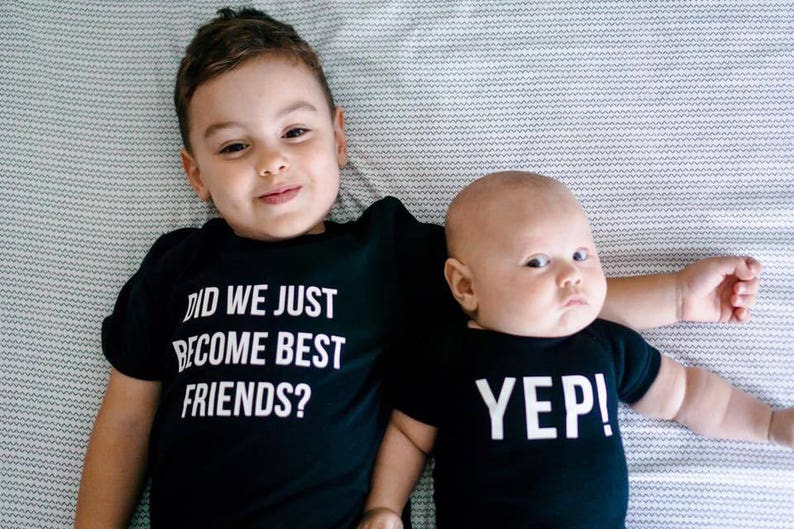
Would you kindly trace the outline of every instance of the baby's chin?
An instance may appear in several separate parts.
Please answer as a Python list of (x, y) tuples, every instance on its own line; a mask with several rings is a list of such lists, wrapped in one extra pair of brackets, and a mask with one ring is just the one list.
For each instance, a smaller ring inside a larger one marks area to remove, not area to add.
[(566, 313), (562, 315), (557, 324), (550, 329), (548, 337), (560, 337), (572, 335), (584, 329), (593, 323), (599, 314), (589, 311), (582, 313)]
[(472, 328), (489, 330), (517, 336), (541, 338), (558, 338), (572, 335), (588, 327), (597, 318), (597, 314), (574, 314), (566, 313), (556, 321), (548, 323), (544, 325), (533, 325), (517, 327), (503, 326), (497, 324), (483, 325), (479, 322), (475, 320), (470, 320), (468, 326)]

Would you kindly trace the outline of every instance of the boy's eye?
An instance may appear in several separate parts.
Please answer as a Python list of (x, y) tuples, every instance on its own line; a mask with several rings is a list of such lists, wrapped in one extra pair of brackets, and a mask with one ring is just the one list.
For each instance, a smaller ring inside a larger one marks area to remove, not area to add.
[(295, 138), (299, 137), (303, 135), (307, 132), (307, 129), (299, 128), (295, 128), (288, 130), (284, 135), (285, 138)]
[(241, 143), (234, 143), (226, 146), (222, 148), (220, 152), (223, 154), (227, 154), (236, 153), (241, 151), (245, 149), (248, 145)]
[(540, 254), (539, 256), (535, 256), (528, 260), (526, 264), (528, 267), (537, 268), (543, 268), (549, 264), (549, 258)]
[(574, 261), (584, 261), (588, 259), (589, 255), (588, 251), (584, 249), (579, 249), (574, 252), (573, 257)]

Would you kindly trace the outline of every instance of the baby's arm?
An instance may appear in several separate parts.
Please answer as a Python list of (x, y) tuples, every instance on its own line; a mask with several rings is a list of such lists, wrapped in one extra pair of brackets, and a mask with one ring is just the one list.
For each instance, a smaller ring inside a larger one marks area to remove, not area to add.
[(631, 406), (644, 415), (666, 419), (672, 419), (705, 436), (761, 442), (771, 441), (794, 449), (794, 408), (773, 411), (770, 406), (734, 387), (716, 375), (704, 369), (684, 366), (669, 357), (663, 356), (659, 374), (643, 398)]
[(365, 512), (358, 529), (399, 529), (403, 527), (400, 515), (414, 487), (424, 468), (427, 457), (435, 441), (436, 428), (413, 419), (396, 409), (392, 415), (381, 445), (373, 474), (372, 487), (365, 505)]
[(608, 279), (607, 297), (600, 317), (637, 329), (653, 328), (682, 321), (723, 322), (743, 322), (750, 318), (749, 309), (754, 305), (758, 288), (758, 278), (761, 268), (760, 263), (751, 257), (712, 257), (695, 262), (675, 273)]
[(160, 383), (135, 379), (112, 369), (106, 393), (96, 419), (85, 458), (77, 504), (75, 529), (101, 528), (105, 529), (126, 528), (134, 511), (145, 475), (150, 429), (159, 399)]

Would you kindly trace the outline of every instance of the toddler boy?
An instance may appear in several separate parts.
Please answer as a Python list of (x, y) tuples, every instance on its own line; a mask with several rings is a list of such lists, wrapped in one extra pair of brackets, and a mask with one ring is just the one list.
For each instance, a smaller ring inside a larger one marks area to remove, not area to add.
[[(200, 199), (213, 202), (221, 216), (199, 227), (164, 234), (152, 247), (141, 266), (123, 288), (102, 330), (103, 350), (113, 368), (86, 454), (76, 517), (76, 527), (121, 528), (127, 525), (146, 474), (151, 475), (151, 526), (155, 528), (350, 528), (358, 521), (370, 482), (373, 463), (388, 419), (384, 382), (403, 357), (416, 352), (400, 345), (402, 339), (429, 331), (430, 324), (461, 317), (439, 275), (446, 254), (442, 228), (417, 222), (396, 199), (388, 198), (371, 205), (355, 222), (340, 224), (324, 220), (339, 191), (340, 169), (347, 161), (343, 111), (335, 105), (315, 52), (291, 28), (253, 9), (225, 10), (198, 31), (179, 67), (174, 96), (183, 144), (181, 159), (190, 184)], [(758, 282), (743, 258), (699, 262), (676, 274), (618, 281), (607, 314), (635, 325), (661, 325), (684, 315), (695, 320), (746, 319)], [(663, 307), (653, 318), (633, 319), (638, 303)]]
[(435, 459), (434, 478), (438, 528), (623, 528), (628, 496), (627, 470), (618, 423), (618, 399), (650, 417), (673, 419), (704, 435), (753, 441), (772, 441), (794, 449), (794, 409), (774, 410), (703, 369), (685, 367), (651, 347), (637, 333), (618, 324), (598, 319), (608, 289), (585, 213), (564, 185), (544, 176), (518, 172), (491, 174), (469, 185), (453, 200), (447, 215), (446, 230), (449, 255), (444, 268), (450, 291), (471, 320), (438, 340), (438, 368), (417, 374), (420, 383), (404, 382), (405, 394), (398, 399), (379, 454), (362, 528), (401, 528), (396, 512), (402, 508), (432, 449)]

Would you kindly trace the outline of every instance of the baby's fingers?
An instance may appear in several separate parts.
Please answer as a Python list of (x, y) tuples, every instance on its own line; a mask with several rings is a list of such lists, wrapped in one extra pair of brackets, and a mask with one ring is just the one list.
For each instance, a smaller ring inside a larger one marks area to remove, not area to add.
[(759, 277), (762, 267), (761, 263), (752, 257), (746, 256), (744, 257), (726, 258), (722, 260), (721, 264), (725, 267), (734, 269), (730, 273), (734, 275), (741, 281), (748, 281)]
[(753, 277), (755, 278), (743, 280), (739, 280), (734, 284), (733, 289), (734, 293), (744, 295), (755, 295), (758, 293), (760, 282), (758, 277)]
[(751, 317), (751, 310), (744, 308), (734, 308), (731, 314), (730, 323), (743, 323), (749, 321)]

